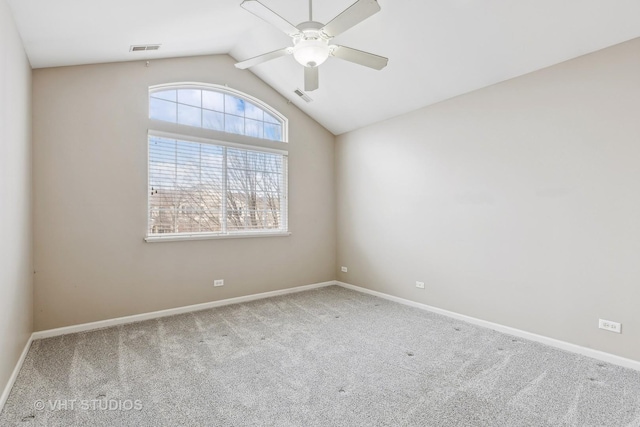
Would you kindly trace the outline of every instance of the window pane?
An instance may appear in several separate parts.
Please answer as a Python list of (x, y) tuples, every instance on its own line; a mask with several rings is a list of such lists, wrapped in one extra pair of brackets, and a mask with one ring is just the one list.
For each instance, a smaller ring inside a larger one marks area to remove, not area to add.
[(270, 193), (279, 193), (281, 188), (281, 184), (280, 178), (281, 178), (279, 174), (269, 173), (262, 173), (259, 177), (257, 181), (257, 187), (261, 190)]
[(261, 169), (261, 167), (264, 163), (263, 158), (264, 160), (264, 153), (250, 151), (246, 151), (246, 165), (247, 169), (249, 169), (253, 171), (257, 171)]
[[(234, 193), (238, 197), (242, 196), (242, 200), (244, 200), (247, 192), (251, 189), (247, 187), (247, 173), (245, 169), (231, 168), (231, 165), (227, 170), (227, 183), (228, 191)], [(228, 197), (233, 196), (229, 192)]]
[(201, 96), (201, 90), (193, 89), (182, 89), (178, 91), (178, 102), (180, 103), (189, 105), (197, 107), (202, 107)]
[(210, 91), (202, 90), (202, 96), (203, 108), (220, 112), (224, 112), (224, 96), (222, 93)]
[(241, 169), (246, 169), (246, 151), (241, 149), (227, 148), (227, 163), (228, 167), (232, 168)]
[(212, 232), (220, 232), (222, 221), (221, 213), (223, 189), (223, 147), (161, 138), (151, 137), (149, 141), (150, 176), (149, 221), (149, 234)]
[(242, 210), (237, 210), (229, 209), (227, 212), (228, 223), (227, 227), (229, 231), (236, 231), (243, 230), (245, 221), (245, 215)]
[(222, 213), (223, 181), (223, 170), (224, 148), (219, 146), (204, 144), (200, 144), (201, 150), (200, 154), (201, 162), (201, 180), (200, 187), (202, 206), (200, 214), (201, 231), (214, 231), (218, 232), (222, 230)]
[(245, 105), (245, 117), (253, 119), (262, 121), (264, 115), (263, 110), (253, 104), (246, 102)]
[(225, 131), (224, 124), (224, 114), (222, 113), (207, 110), (203, 110), (203, 128), (221, 131)]
[(267, 167), (274, 170), (275, 158), (282, 162), (283, 156), (275, 154), (230, 148), (227, 151), (227, 174), (228, 188), (227, 192), (228, 222), (228, 230), (233, 231), (242, 231), (280, 229), (282, 224), (280, 220), (282, 181), (282, 176), (274, 172), (266, 171)]
[(176, 222), (176, 233), (188, 233), (199, 232), (200, 221), (200, 213), (202, 202), (200, 187), (200, 155), (199, 144), (196, 144), (178, 141), (177, 145), (176, 166), (176, 188), (177, 192), (176, 203), (177, 207)]
[(242, 117), (238, 117), (230, 115), (225, 115), (225, 131), (231, 133), (240, 134), (244, 134), (244, 120)]
[(267, 227), (271, 229), (279, 229), (281, 224), (281, 212), (279, 207), (281, 201), (277, 200), (273, 202), (275, 206), (278, 206), (278, 208), (268, 210), (266, 214), (266, 219)]
[(152, 137), (149, 141), (149, 206), (150, 210), (149, 217), (149, 232), (154, 234), (165, 233), (173, 233), (175, 228), (175, 199), (176, 171), (175, 167), (176, 141)]
[(276, 124), (280, 124), (280, 121), (271, 115), (265, 112), (264, 115), (264, 121), (267, 122)]
[(244, 117), (245, 107), (245, 101), (230, 95), (225, 94), (225, 113), (234, 115)]
[(155, 98), (150, 98), (149, 103), (149, 117), (152, 119), (175, 123), (176, 123), (176, 109), (177, 105), (175, 103)]
[(178, 104), (178, 123), (180, 124), (198, 127), (202, 127), (201, 118), (201, 109), (196, 107), (187, 106), (187, 105)]
[(263, 138), (263, 122), (249, 119), (245, 119), (245, 135), (259, 138)]
[(176, 179), (177, 185), (180, 190), (185, 192), (182, 202), (192, 201), (192, 196), (189, 192), (196, 189), (199, 183), (200, 175), (200, 145), (186, 142), (179, 141), (177, 142), (176, 165)]
[(276, 141), (282, 140), (282, 129), (280, 125), (265, 123), (264, 126), (264, 137), (265, 139), (274, 140), (278, 140)]
[(176, 90), (168, 90), (166, 91), (152, 92), (151, 97), (167, 100), (171, 101), (176, 102)]
[(149, 229), (150, 234), (157, 234), (172, 233), (174, 232), (175, 216), (175, 210), (172, 208), (160, 208), (156, 209), (152, 209), (150, 216), (150, 220)]
[(175, 184), (175, 179), (176, 175), (175, 170), (176, 142), (172, 140), (168, 140), (154, 137), (150, 139), (149, 150), (150, 167), (149, 168), (150, 184), (154, 195), (159, 194), (159, 190), (166, 189), (171, 189)]
[(265, 171), (277, 174), (282, 174), (282, 157), (277, 155), (270, 155), (268, 154), (265, 159)]

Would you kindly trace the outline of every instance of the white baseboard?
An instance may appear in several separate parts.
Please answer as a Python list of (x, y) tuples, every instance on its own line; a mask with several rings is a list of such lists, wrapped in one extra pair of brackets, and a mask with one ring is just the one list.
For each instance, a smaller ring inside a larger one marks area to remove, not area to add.
[(283, 295), (305, 291), (333, 285), (336, 285), (335, 281), (328, 281), (314, 284), (261, 293), (215, 301), (152, 312), (87, 323), (53, 329), (34, 332), (32, 335), (33, 340), (53, 337), (63, 335), (94, 330), (120, 325), (127, 324), (164, 317), (203, 310), (211, 308), (241, 303)]
[(8, 398), (12, 388), (16, 380), (25, 360), (33, 340), (33, 335), (31, 335), (28, 340), (14, 369), (0, 397), (0, 413), (1, 413)]
[(620, 366), (640, 371), (640, 362), (604, 352), (569, 343), (548, 337), (445, 310), (409, 300), (338, 281), (330, 281), (233, 298), (141, 314), (47, 330), (34, 332), (29, 339), (13, 372), (0, 397), (0, 412), (1, 412), (21, 369), (31, 344), (34, 340), (87, 331), (101, 329), (112, 326), (127, 324), (153, 319), (229, 305), (300, 292), (335, 285), (356, 291), (372, 295), (395, 302), (432, 312), (511, 335), (530, 340)]
[(553, 347), (599, 360), (616, 365), (640, 371), (640, 361), (630, 359), (604, 352), (529, 332), (495, 323), (446, 310), (368, 289), (338, 281), (335, 283), (342, 287), (356, 291), (372, 295), (395, 302), (453, 318), (500, 332), (548, 345)]
[(133, 323), (153, 319), (229, 305), (300, 292), (329, 286), (336, 285), (336, 281), (329, 281), (314, 284), (301, 286), (222, 300), (180, 307), (158, 311), (87, 323), (65, 327), (48, 330), (33, 332), (30, 337), (15, 367), (13, 372), (0, 397), (0, 412), (1, 412), (20, 371), (28, 352), (32, 342), (35, 340), (75, 333), (101, 329), (113, 326)]

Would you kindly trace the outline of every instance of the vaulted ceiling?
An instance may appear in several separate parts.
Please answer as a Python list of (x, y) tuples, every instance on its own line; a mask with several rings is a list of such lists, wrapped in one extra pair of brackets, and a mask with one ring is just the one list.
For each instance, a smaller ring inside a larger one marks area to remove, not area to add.
[[(293, 91), (303, 87), (303, 68), (291, 57), (283, 57), (242, 72), (253, 72), (336, 135), (594, 51), (640, 36), (640, 0), (377, 0), (383, 10), (334, 39), (335, 43), (389, 57), (389, 65), (380, 72), (332, 58), (320, 67), (320, 89), (308, 93), (313, 102), (305, 103)], [(291, 38), (240, 7), (241, 0), (7, 0), (11, 7), (33, 68), (210, 54), (229, 54), (238, 61), (290, 45)], [(295, 25), (308, 19), (308, 0), (260, 0)], [(314, 0), (314, 20), (326, 23), (356, 0)], [(161, 49), (155, 52), (129, 52), (130, 45), (160, 43)]]

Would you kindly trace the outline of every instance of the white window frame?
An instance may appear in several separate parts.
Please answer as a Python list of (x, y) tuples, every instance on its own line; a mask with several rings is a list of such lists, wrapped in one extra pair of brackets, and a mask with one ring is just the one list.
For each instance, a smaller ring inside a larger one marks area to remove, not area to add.
[[(157, 137), (189, 142), (209, 144), (221, 146), (282, 155), (284, 159), (283, 166), (283, 187), (281, 202), (281, 221), (283, 225), (283, 230), (273, 230), (255, 231), (257, 230), (226, 232), (227, 210), (222, 208), (223, 222), (223, 232), (177, 233), (173, 233), (165, 235), (155, 234), (149, 234), (150, 214), (150, 193), (147, 191), (147, 219), (145, 237), (145, 242), (161, 242), (191, 240), (289, 236), (288, 205), (288, 151), (285, 145), (288, 141), (288, 120), (282, 114), (258, 99), (239, 91), (221, 85), (187, 82), (156, 85), (149, 87), (147, 102), (151, 94), (158, 91), (180, 89), (194, 89), (209, 90), (229, 94), (252, 103), (281, 121), (282, 127), (282, 140), (270, 140), (179, 124), (149, 119), (147, 139), (147, 190), (150, 184), (149, 151), (149, 141), (151, 137)], [(222, 200), (227, 200), (225, 194)], [(147, 103), (147, 112), (150, 110)]]

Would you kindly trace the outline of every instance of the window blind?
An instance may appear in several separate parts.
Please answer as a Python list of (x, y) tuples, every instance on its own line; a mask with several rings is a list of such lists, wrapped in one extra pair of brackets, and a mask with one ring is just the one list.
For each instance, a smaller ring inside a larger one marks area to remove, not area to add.
[(214, 234), (219, 235), (287, 231), (286, 193), (287, 175), (287, 156), (282, 154), (153, 136), (149, 136), (149, 151), (148, 236), (157, 236)]

